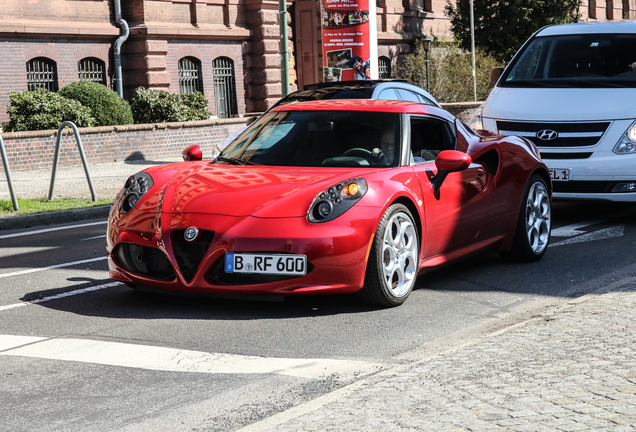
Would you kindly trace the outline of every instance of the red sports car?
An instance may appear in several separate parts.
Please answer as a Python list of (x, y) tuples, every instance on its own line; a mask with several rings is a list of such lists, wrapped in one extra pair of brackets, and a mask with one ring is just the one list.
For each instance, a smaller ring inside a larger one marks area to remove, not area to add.
[(533, 143), (519, 137), (504, 137), (483, 131), (475, 132), (443, 109), (418, 103), (381, 100), (340, 100), (295, 103), (273, 109), (248, 128), (214, 161), (202, 161), (200, 148), (194, 145), (184, 151), (187, 162), (151, 167), (131, 177), (115, 200), (110, 213), (107, 241), (111, 277), (135, 287), (188, 293), (246, 295), (289, 295), (357, 292), (364, 302), (387, 307), (402, 304), (415, 286), (416, 275), (476, 251), (498, 251), (517, 260), (534, 261), (544, 256), (550, 236), (551, 212), (551, 184), (549, 172)]

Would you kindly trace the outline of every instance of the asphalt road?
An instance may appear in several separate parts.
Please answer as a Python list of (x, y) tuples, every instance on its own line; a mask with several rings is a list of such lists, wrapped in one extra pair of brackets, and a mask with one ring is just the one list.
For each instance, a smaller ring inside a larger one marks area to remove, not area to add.
[(161, 295), (139, 293), (109, 279), (104, 249), (106, 220), (99, 220), (0, 232), (0, 431), (110, 431), (181, 430), (232, 431), (311, 399), (375, 371), (409, 361), (472, 337), (526, 319), (541, 310), (635, 273), (636, 206), (605, 203), (555, 203), (552, 244), (543, 260), (532, 264), (510, 264), (495, 254), (481, 256), (420, 276), (415, 291), (403, 306), (391, 309), (373, 309), (360, 304), (354, 296), (302, 297), (273, 302)]

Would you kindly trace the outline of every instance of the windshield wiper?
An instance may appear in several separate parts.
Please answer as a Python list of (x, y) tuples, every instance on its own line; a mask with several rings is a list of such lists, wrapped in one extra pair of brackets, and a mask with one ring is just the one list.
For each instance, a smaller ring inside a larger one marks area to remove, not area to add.
[(257, 163), (241, 159), (235, 158), (230, 158), (221, 156), (217, 156), (216, 160), (227, 162), (231, 164), (238, 165), (259, 165)]

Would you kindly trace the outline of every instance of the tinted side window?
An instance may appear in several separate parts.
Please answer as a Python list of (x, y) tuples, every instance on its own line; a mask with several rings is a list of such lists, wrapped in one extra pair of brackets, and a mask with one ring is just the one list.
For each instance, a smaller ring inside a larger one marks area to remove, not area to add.
[(411, 129), (411, 142), (410, 144), (415, 163), (433, 161), (442, 150), (455, 150), (455, 136), (453, 132), (453, 127), (448, 122), (428, 117), (411, 117), (410, 123)]

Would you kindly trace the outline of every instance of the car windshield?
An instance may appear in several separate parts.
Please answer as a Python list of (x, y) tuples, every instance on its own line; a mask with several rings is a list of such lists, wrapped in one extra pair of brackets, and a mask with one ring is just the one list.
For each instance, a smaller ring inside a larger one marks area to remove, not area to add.
[(400, 113), (335, 111), (282, 111), (268, 113), (262, 117), (235, 140), (214, 162), (224, 164), (255, 164), (275, 166), (341, 167), (384, 167), (397, 166), (399, 162), (400, 146)]
[(503, 87), (562, 88), (615, 88), (636, 87), (636, 35), (626, 34), (584, 34), (576, 35), (538, 37), (528, 44), (502, 78), (499, 85)]

